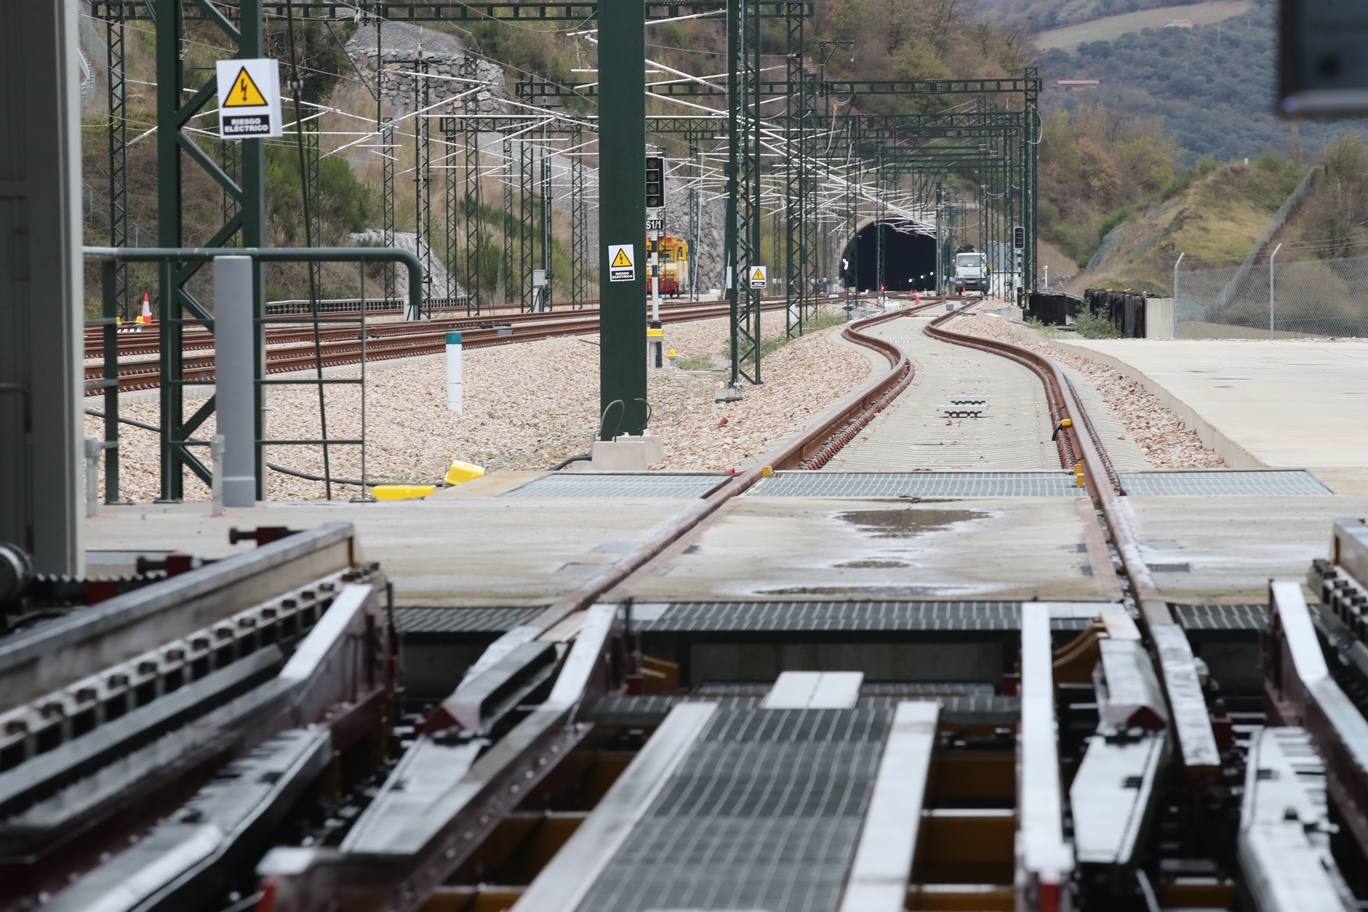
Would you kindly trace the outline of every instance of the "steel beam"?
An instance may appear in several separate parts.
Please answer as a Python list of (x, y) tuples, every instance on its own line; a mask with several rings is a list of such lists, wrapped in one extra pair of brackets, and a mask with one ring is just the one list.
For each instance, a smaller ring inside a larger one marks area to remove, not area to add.
[(916, 852), (923, 810), (926, 802), (939, 713), (938, 703), (904, 702), (897, 706), (876, 777), (851, 869), (839, 908), (840, 912), (901, 912), (906, 906), (908, 885)]
[(1064, 837), (1064, 798), (1060, 779), (1049, 605), (1042, 603), (1023, 603), (1021, 638), (1021, 721), (1018, 739), (1018, 830), (1016, 850), (1016, 882), (1018, 908), (1064, 910), (1071, 908), (1067, 893), (1074, 866), (1074, 851)]
[(1245, 893), (1256, 912), (1301, 912), (1309, 909), (1348, 912), (1361, 908), (1338, 868), (1330, 842), (1336, 827), (1327, 805), (1326, 768), (1304, 728), (1270, 727), (1254, 733), (1248, 755), (1237, 852), (1245, 880)]

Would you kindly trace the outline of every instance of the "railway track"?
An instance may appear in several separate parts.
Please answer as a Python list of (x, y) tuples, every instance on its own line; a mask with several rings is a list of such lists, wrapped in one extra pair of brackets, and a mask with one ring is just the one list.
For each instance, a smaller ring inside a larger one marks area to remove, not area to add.
[[(1282, 624), (1268, 635), (1286, 657), (1267, 672), (1281, 723), (1312, 727), (1258, 731), (1263, 716), (1249, 710), (1243, 734), (1213, 705), (1187, 637), (1140, 554), (1121, 477), (1109, 471), (1104, 446), (1057, 366), (1035, 351), (961, 332), (958, 311), (937, 316), (924, 329), (935, 340), (1008, 359), (1032, 372), (1044, 391), (1060, 469), (1039, 475), (1083, 479), (1078, 513), (1092, 575), (1118, 579), (1120, 600), (988, 602), (835, 596), (820, 592), (719, 601), (643, 595), (687, 584), (687, 561), (736, 549), (724, 533), (783, 502), (764, 486), (811, 476), (878, 424), (917, 381), (918, 365), (876, 327), (942, 306), (937, 301), (849, 324), (845, 337), (882, 355), (889, 369), (759, 465), (714, 480), (707, 491), (579, 575), (576, 584), (480, 638), (469, 634), (471, 609), (452, 609), (448, 643), (479, 643), (476, 659), (449, 692), (410, 686), (400, 757), (325, 799), (327, 823), (304, 832), (280, 827), (320, 769), (302, 763), (307, 745), (282, 721), (233, 729), (259, 752), (207, 787), (192, 777), (157, 780), (197, 795), (176, 823), (207, 819), (221, 836), (201, 865), (168, 841), (195, 834), (169, 831), (114, 854), (98, 839), (47, 867), (18, 867), (25, 892), (80, 871), (92, 871), (54, 898), (60, 910), (129, 883), (118, 909), (184, 908), (171, 883), (258, 883), (257, 908), (274, 912), (471, 909), (570, 910), (677, 908), (904, 910), (1233, 909), (1237, 878), (1260, 910), (1346, 909), (1334, 862), (1316, 827), (1329, 824), (1324, 795), (1357, 811), (1368, 755), (1349, 733), (1368, 727), (1324, 672), (1310, 610), (1296, 592), (1274, 589)], [(73, 764), (46, 763), (48, 789), (80, 782), (80, 737), (109, 731), (128, 710), (92, 710), (89, 702), (153, 670), (134, 653), (170, 636), (186, 643), (167, 668), (253, 627), (233, 614), (210, 617), (207, 637), (148, 615), (129, 638), (120, 668), (106, 668), (111, 622), (104, 618), (50, 672), (16, 694), (26, 705), (7, 716), (8, 766), (0, 766), (0, 839), (6, 838), (6, 776), (45, 756)], [(1323, 568), (1325, 600), (1350, 624), (1360, 624), (1351, 556), (1368, 549), (1349, 529), (1336, 549), (1347, 569)], [(336, 556), (277, 582), (274, 612), (342, 572), (374, 587), (379, 577)], [(0, 684), (20, 661), (66, 649), (50, 632), (21, 648), (0, 639)], [(308, 716), (339, 744), (358, 745), (358, 727), (322, 698)], [(896, 519), (923, 506), (884, 497), (838, 514)], [(242, 673), (259, 649), (222, 650), (207, 671)], [(409, 628), (409, 648), (441, 628), (441, 609), (405, 609), (426, 617)], [(1239, 778), (1244, 750), (1251, 752), (1244, 809), (1232, 809), (1226, 789)], [(240, 799), (253, 775), (281, 783), (277, 767), (294, 757), (284, 785)], [(797, 562), (832, 560), (824, 551), (807, 552), (797, 525), (785, 531)], [(337, 645), (340, 631), (318, 618), (294, 633)], [(1309, 790), (1302, 805), (1276, 786), (1286, 778)], [(1306, 759), (1327, 750), (1335, 777)], [(924, 506), (932, 517), (957, 509), (945, 499)], [(1368, 844), (1368, 826), (1355, 816), (1349, 829)]]
[[(361, 362), (363, 355), (368, 362), (443, 353), (447, 332), (461, 332), (466, 349), (594, 333), (598, 328), (598, 312), (589, 309), (538, 314), (516, 314), (487, 318), (378, 323), (367, 326), (364, 346), (357, 327), (323, 327), (319, 333), (322, 367), (338, 367)], [(119, 336), (118, 382), (120, 391), (151, 390), (160, 386), (160, 338), (149, 332)], [(313, 369), (316, 365), (313, 328), (267, 328), (266, 373), (271, 374)], [(662, 314), (670, 323), (725, 318), (730, 313), (726, 302), (674, 302), (662, 305)], [(214, 354), (193, 354), (183, 357), (184, 376), (192, 382), (209, 382), (215, 377)], [(189, 353), (213, 350), (213, 335), (205, 330), (187, 334), (181, 349)], [(87, 396), (99, 395), (105, 368), (102, 363), (86, 365)], [(782, 310), (786, 303), (780, 298), (764, 302), (764, 310)], [(87, 358), (100, 357), (100, 346), (87, 338)]]

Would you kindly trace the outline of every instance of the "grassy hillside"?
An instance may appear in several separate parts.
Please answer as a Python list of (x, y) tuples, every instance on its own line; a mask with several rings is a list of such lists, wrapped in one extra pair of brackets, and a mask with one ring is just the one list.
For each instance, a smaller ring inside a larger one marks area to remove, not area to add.
[(1368, 147), (1359, 137), (1343, 137), (1328, 149), (1306, 197), (1274, 241), (1283, 245), (1282, 256), (1290, 260), (1331, 259), (1368, 256)]
[(1105, 17), (1074, 25), (1042, 31), (1034, 37), (1036, 46), (1042, 50), (1071, 50), (1084, 43), (1115, 40), (1123, 35), (1148, 29), (1161, 29), (1175, 19), (1187, 19), (1198, 25), (1217, 23), (1249, 11), (1253, 0), (1212, 0), (1193, 4), (1165, 6)]
[(1129, 288), (1163, 294), (1171, 290), (1173, 264), (1180, 253), (1186, 253), (1184, 269), (1196, 269), (1237, 264), (1243, 260), (1298, 181), (1298, 169), (1287, 160), (1269, 153), (1250, 165), (1240, 163), (1218, 166), (1207, 163), (1194, 170), (1189, 181), (1176, 185), (1168, 196), (1146, 206), (1108, 232), (1089, 269), (1073, 281), (1075, 288), (1094, 287)]

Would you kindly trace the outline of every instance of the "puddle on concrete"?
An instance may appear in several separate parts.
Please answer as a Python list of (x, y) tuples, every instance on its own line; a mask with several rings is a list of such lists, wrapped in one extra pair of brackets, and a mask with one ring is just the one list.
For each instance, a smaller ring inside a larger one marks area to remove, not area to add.
[(909, 585), (905, 586), (887, 585), (866, 586), (850, 585), (841, 586), (803, 586), (757, 590), (755, 594), (763, 596), (832, 596), (844, 598), (872, 597), (889, 598), (942, 597), (962, 596), (971, 591), (969, 587), (925, 585)]
[(838, 568), (861, 569), (891, 569), (904, 568), (912, 566), (906, 562), (895, 560), (887, 560), (868, 559), (850, 561), (834, 564)]
[(963, 509), (906, 509), (850, 511), (837, 514), (838, 518), (858, 527), (862, 531), (875, 537), (884, 539), (911, 538), (927, 533), (946, 529), (956, 524), (988, 517), (986, 512)]

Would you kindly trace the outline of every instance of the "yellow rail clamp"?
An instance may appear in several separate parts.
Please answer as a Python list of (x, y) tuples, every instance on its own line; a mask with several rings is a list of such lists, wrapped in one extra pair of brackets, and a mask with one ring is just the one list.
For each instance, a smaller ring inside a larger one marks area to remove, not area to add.
[(765, 466), (761, 471), (762, 477), (768, 478), (773, 476), (774, 472), (773, 468), (769, 466)]
[(663, 328), (647, 328), (647, 338), (664, 338), (664, 332)]
[(1081, 471), (1075, 475), (1075, 483), (1077, 488), (1086, 488), (1086, 477)]
[(1082, 463), (1079, 463), (1074, 466), (1074, 473), (1076, 476), (1084, 474), (1084, 468)]
[(399, 501), (423, 499), (433, 494), (436, 489), (436, 485), (381, 485), (373, 488), (372, 492), (377, 501)]
[(445, 476), (446, 483), (453, 486), (464, 484), (482, 477), (487, 473), (484, 467), (455, 459), (451, 464)]

